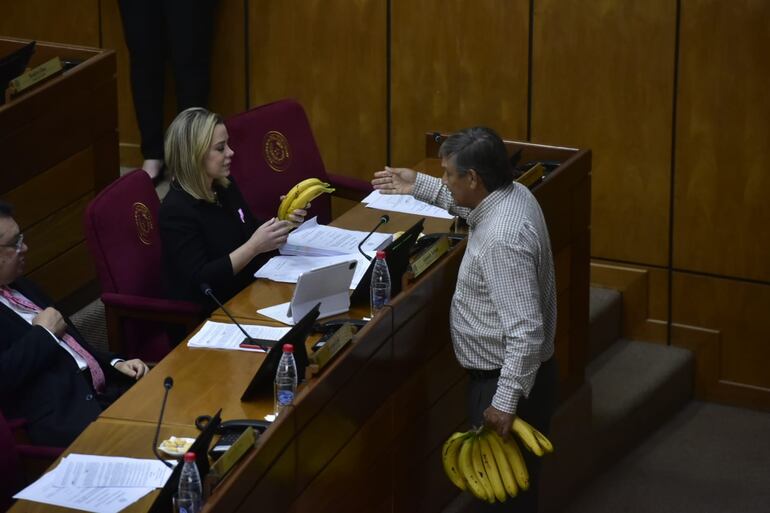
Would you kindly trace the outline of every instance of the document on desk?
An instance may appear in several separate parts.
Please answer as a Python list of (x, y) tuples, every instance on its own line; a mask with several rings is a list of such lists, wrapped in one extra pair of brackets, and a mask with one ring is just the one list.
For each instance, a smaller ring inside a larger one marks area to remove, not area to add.
[[(302, 273), (341, 262), (353, 260), (358, 262), (351, 282), (350, 289), (355, 289), (369, 266), (369, 260), (359, 253), (354, 255), (340, 255), (321, 257), (295, 256), (282, 255), (273, 257), (254, 274), (255, 278), (262, 278), (285, 283), (296, 283)], [(367, 254), (373, 258), (376, 252), (372, 251)]]
[[(188, 347), (199, 348), (218, 349), (237, 350), (257, 352), (265, 352), (260, 349), (253, 349), (240, 347), (239, 345), (245, 338), (243, 334), (235, 324), (207, 321), (201, 328), (188, 342)], [(269, 340), (277, 341), (291, 329), (289, 328), (242, 324), (245, 331), (254, 339)]]
[[(367, 236), (368, 232), (350, 230), (318, 224), (316, 216), (313, 219), (306, 221), (289, 234), (288, 240), (279, 250), (282, 255), (319, 256), (350, 255), (359, 254), (358, 245)], [(371, 252), (392, 239), (392, 235), (385, 233), (374, 233), (362, 244), (362, 251)]]
[(116, 513), (132, 504), (156, 488), (162, 487), (169, 477), (172, 471), (157, 460), (75, 454), (71, 454), (64, 458), (57, 467), (14, 496), (14, 498), (49, 504), (98, 513)]
[(382, 210), (400, 212), (424, 216), (446, 219), (452, 219), (455, 217), (446, 210), (418, 200), (410, 195), (382, 194), (376, 190), (363, 199), (361, 203), (366, 203), (367, 208), (374, 208)]

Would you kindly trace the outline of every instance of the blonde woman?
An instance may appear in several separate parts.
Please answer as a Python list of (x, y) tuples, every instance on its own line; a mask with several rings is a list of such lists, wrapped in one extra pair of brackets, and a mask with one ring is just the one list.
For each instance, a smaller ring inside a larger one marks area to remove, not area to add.
[[(169, 191), (161, 205), (159, 219), (165, 269), (168, 280), (169, 295), (173, 298), (198, 302), (210, 311), (214, 305), (201, 291), (201, 284), (207, 283), (222, 302), (228, 300), (253, 281), (253, 273), (269, 259), (285, 241), (294, 224), (274, 218), (263, 222), (254, 219), (237, 186), (230, 176), (230, 164), (235, 152), (229, 147), (227, 130), (220, 116), (201, 108), (191, 108), (180, 113), (167, 130), (164, 149), (167, 167), (172, 176)], [(295, 223), (302, 223), (307, 212), (303, 210), (295, 210), (289, 218)]]

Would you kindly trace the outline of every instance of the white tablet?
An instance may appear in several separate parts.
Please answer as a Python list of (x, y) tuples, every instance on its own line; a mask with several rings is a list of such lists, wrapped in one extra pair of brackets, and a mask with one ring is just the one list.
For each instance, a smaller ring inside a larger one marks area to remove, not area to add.
[(289, 307), (288, 315), (296, 323), (320, 301), (319, 319), (348, 311), (350, 307), (350, 296), (349, 289), (357, 263), (356, 259), (338, 263), (304, 272), (298, 278)]

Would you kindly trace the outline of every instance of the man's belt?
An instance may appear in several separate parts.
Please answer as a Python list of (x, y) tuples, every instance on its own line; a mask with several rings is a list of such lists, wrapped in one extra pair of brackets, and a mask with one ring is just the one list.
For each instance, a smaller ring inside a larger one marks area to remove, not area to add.
[(466, 372), (467, 372), (471, 379), (483, 380), (484, 379), (494, 379), (499, 378), (501, 370), (499, 369), (483, 370), (485, 369), (469, 369), (465, 368)]

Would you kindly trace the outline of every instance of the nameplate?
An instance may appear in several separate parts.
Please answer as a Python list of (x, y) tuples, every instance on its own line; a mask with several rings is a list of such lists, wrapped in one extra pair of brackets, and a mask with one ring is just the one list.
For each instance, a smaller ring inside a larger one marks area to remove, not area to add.
[(221, 480), (231, 469), (251, 448), (255, 446), (257, 438), (257, 431), (252, 427), (248, 427), (238, 438), (223, 455), (219, 457), (210, 469), (210, 474), (215, 481)]
[(541, 163), (537, 163), (521, 175), (516, 181), (524, 185), (529, 188), (536, 184), (543, 176), (545, 171), (544, 167)]
[(15, 95), (20, 93), (48, 78), (59, 73), (64, 69), (60, 57), (54, 57), (54, 58), (34, 68), (27, 71), (11, 81), (9, 87), (11, 95)]
[(413, 279), (418, 277), (434, 263), (444, 254), (449, 250), (449, 239), (445, 236), (441, 236), (432, 244), (419, 253), (411, 262), (411, 278)]
[(341, 326), (326, 342), (326, 343), (309, 357), (311, 363), (317, 366), (320, 371), (338, 352), (350, 342), (355, 334), (358, 330), (356, 326), (346, 323)]

